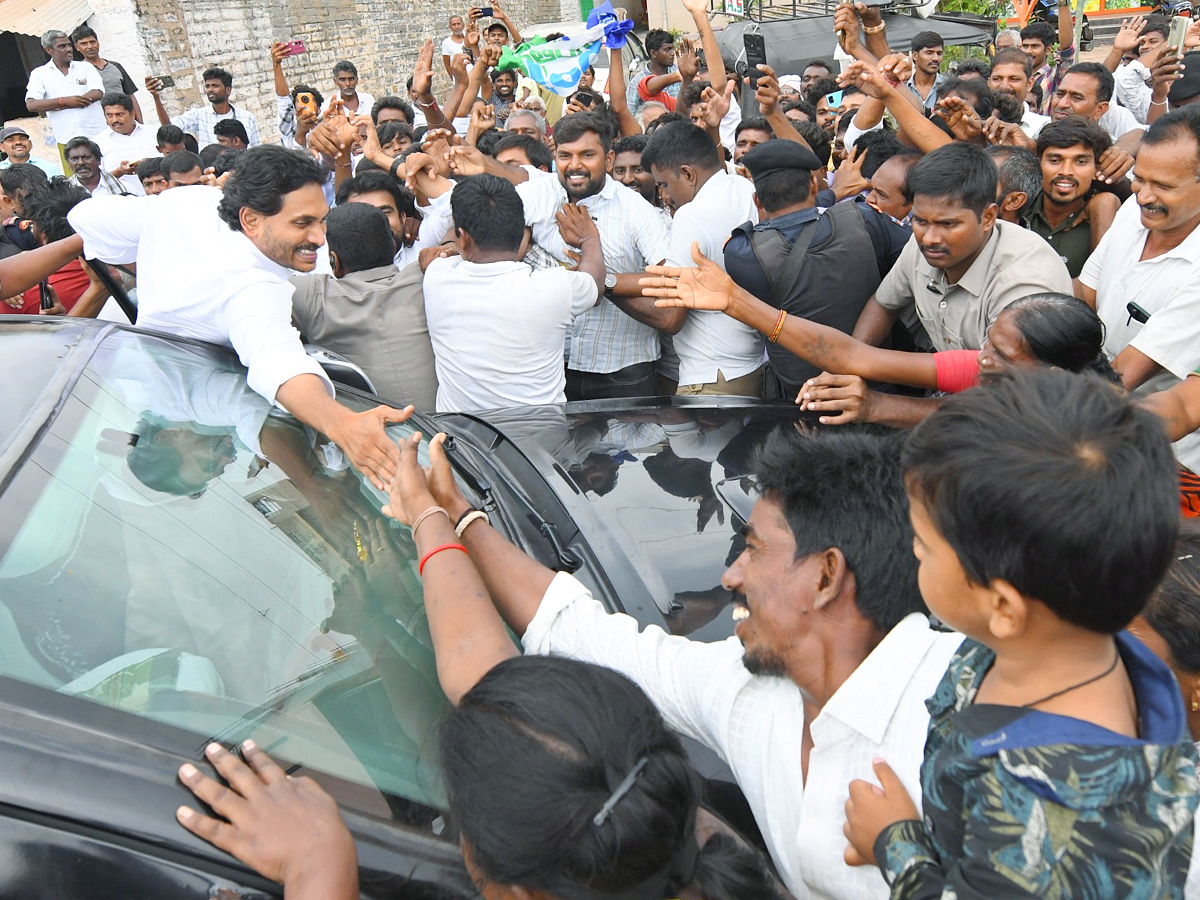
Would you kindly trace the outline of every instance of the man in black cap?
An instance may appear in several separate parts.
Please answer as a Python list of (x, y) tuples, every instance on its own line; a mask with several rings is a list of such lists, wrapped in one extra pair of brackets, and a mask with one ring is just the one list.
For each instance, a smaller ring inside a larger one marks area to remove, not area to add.
[[(753, 179), (760, 224), (747, 222), (735, 229), (724, 249), (725, 269), (738, 285), (779, 310), (852, 333), (860, 312), (898, 256), (909, 236), (907, 231), (862, 201), (842, 202), (822, 212), (816, 205), (816, 193), (823, 185), (824, 168), (809, 148), (790, 141), (774, 140), (748, 151), (741, 160)], [(818, 369), (772, 342), (768, 333), (767, 353), (783, 396), (793, 400), (806, 380), (820, 374)]]

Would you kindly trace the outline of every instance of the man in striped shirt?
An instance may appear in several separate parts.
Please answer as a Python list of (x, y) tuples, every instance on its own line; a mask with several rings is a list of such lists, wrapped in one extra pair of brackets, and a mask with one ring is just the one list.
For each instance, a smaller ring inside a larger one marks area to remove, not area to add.
[(219, 142), (213, 128), (218, 121), (230, 118), (238, 120), (245, 128), (251, 147), (261, 144), (259, 129), (252, 113), (238, 109), (229, 102), (233, 79), (231, 73), (219, 67), (212, 67), (202, 72), (204, 90), (209, 106), (195, 106), (181, 114), (173, 121), (167, 112), (161, 98), (162, 82), (155, 78), (146, 78), (146, 85), (153, 97), (160, 123), (164, 125), (175, 124), (184, 131), (195, 135), (200, 148)]

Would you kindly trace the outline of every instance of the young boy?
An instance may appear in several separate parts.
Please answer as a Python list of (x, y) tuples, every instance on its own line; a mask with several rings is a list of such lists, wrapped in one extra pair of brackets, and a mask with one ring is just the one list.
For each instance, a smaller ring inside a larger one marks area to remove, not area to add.
[(1178, 523), (1175, 464), (1160, 423), (1096, 379), (1048, 370), (1011, 374), (948, 401), (916, 430), (905, 448), (904, 463), (922, 594), (932, 614), (967, 636), (934, 696), (922, 775), (924, 821), (885, 761), (874, 762), (882, 789), (861, 781), (852, 782), (847, 808), (848, 864), (877, 863), (897, 898), (1181, 898), (1192, 849), (1192, 818), (1198, 799), (1196, 750), (1186, 735), (1184, 713), (1172, 674), (1146, 647), (1122, 630), (1141, 611), (1170, 560)]

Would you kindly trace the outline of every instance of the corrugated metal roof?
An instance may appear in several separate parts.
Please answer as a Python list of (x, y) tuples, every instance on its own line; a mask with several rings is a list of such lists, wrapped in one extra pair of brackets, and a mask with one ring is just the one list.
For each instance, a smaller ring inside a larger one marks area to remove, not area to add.
[(0, 0), (0, 32), (8, 31), (37, 37), (49, 30), (56, 29), (68, 33), (87, 19), (93, 13), (87, 0)]

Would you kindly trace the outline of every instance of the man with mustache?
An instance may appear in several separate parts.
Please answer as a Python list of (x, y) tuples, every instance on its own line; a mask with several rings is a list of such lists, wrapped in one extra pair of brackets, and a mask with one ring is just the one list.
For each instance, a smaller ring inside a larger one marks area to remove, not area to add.
[(1023, 114), (1020, 124), (1022, 130), (1028, 138), (1035, 141), (1043, 127), (1049, 122), (1050, 118), (1032, 111), (1027, 100), (1029, 91), (1033, 84), (1033, 65), (1028, 55), (1016, 48), (1006, 48), (996, 53), (988, 79), (988, 85), (995, 96), (1006, 95), (1012, 97), (1023, 105)]
[(974, 145), (957, 142), (936, 149), (914, 166), (907, 178), (905, 193), (912, 198), (912, 238), (861, 313), (853, 336), (877, 347), (888, 334), (898, 315), (913, 306), (935, 350), (980, 349), (990, 326), (1006, 306), (1027, 295), (1047, 291), (1069, 292), (1070, 278), (1059, 256), (1044, 240), (1017, 225), (998, 220), (998, 172), (987, 152)]
[(329, 211), (323, 192), (326, 172), (307, 155), (274, 145), (245, 150), (239, 167), (222, 190), (201, 185), (165, 192), (156, 197), (95, 197), (81, 201), (67, 215), (76, 252), (112, 264), (137, 263), (139, 326), (232, 347), (248, 370), (247, 383), (251, 389), (333, 440), (377, 487), (388, 484), (399, 460), (396, 445), (383, 430), (386, 423), (404, 420), (412, 411), (381, 406), (358, 414), (336, 402), (332, 384), (320, 366), (306, 354), (291, 320), (293, 287), (287, 278), (295, 272), (313, 272), (325, 239), (325, 218)]
[(255, 118), (247, 111), (237, 109), (229, 100), (232, 90), (233, 75), (221, 67), (211, 67), (202, 73), (204, 92), (210, 106), (200, 106), (189, 109), (172, 121), (162, 101), (161, 94), (164, 85), (157, 78), (147, 77), (145, 84), (154, 100), (158, 117), (162, 125), (175, 124), (184, 131), (194, 135), (201, 148), (217, 142), (214, 127), (217, 121), (228, 118), (235, 118), (244, 125), (252, 147), (262, 143)]
[[(1142, 395), (1172, 387), (1200, 367), (1200, 106), (1193, 105), (1167, 114), (1152, 124), (1142, 140), (1133, 170), (1134, 195), (1126, 201), (1076, 281), (1076, 295), (1093, 305), (1106, 327), (1105, 348), (1126, 389)], [(1200, 471), (1200, 434), (1191, 434), (1175, 444), (1176, 457), (1194, 471)]]
[(65, 149), (68, 165), (73, 173), (71, 182), (86, 189), (92, 196), (102, 196), (111, 195), (122, 196), (130, 193), (115, 176), (104, 170), (102, 166), (102, 152), (96, 143), (85, 137), (76, 137), (67, 142)]
[(1042, 191), (1025, 214), (1025, 223), (1030, 230), (1046, 239), (1058, 253), (1073, 278), (1078, 276), (1088, 258), (1110, 226), (1122, 202), (1113, 193), (1093, 191), (1100, 158), (1110, 145), (1110, 138), (1099, 125), (1081, 117), (1069, 117), (1046, 126), (1040, 133), (1037, 144), (1042, 176)]

